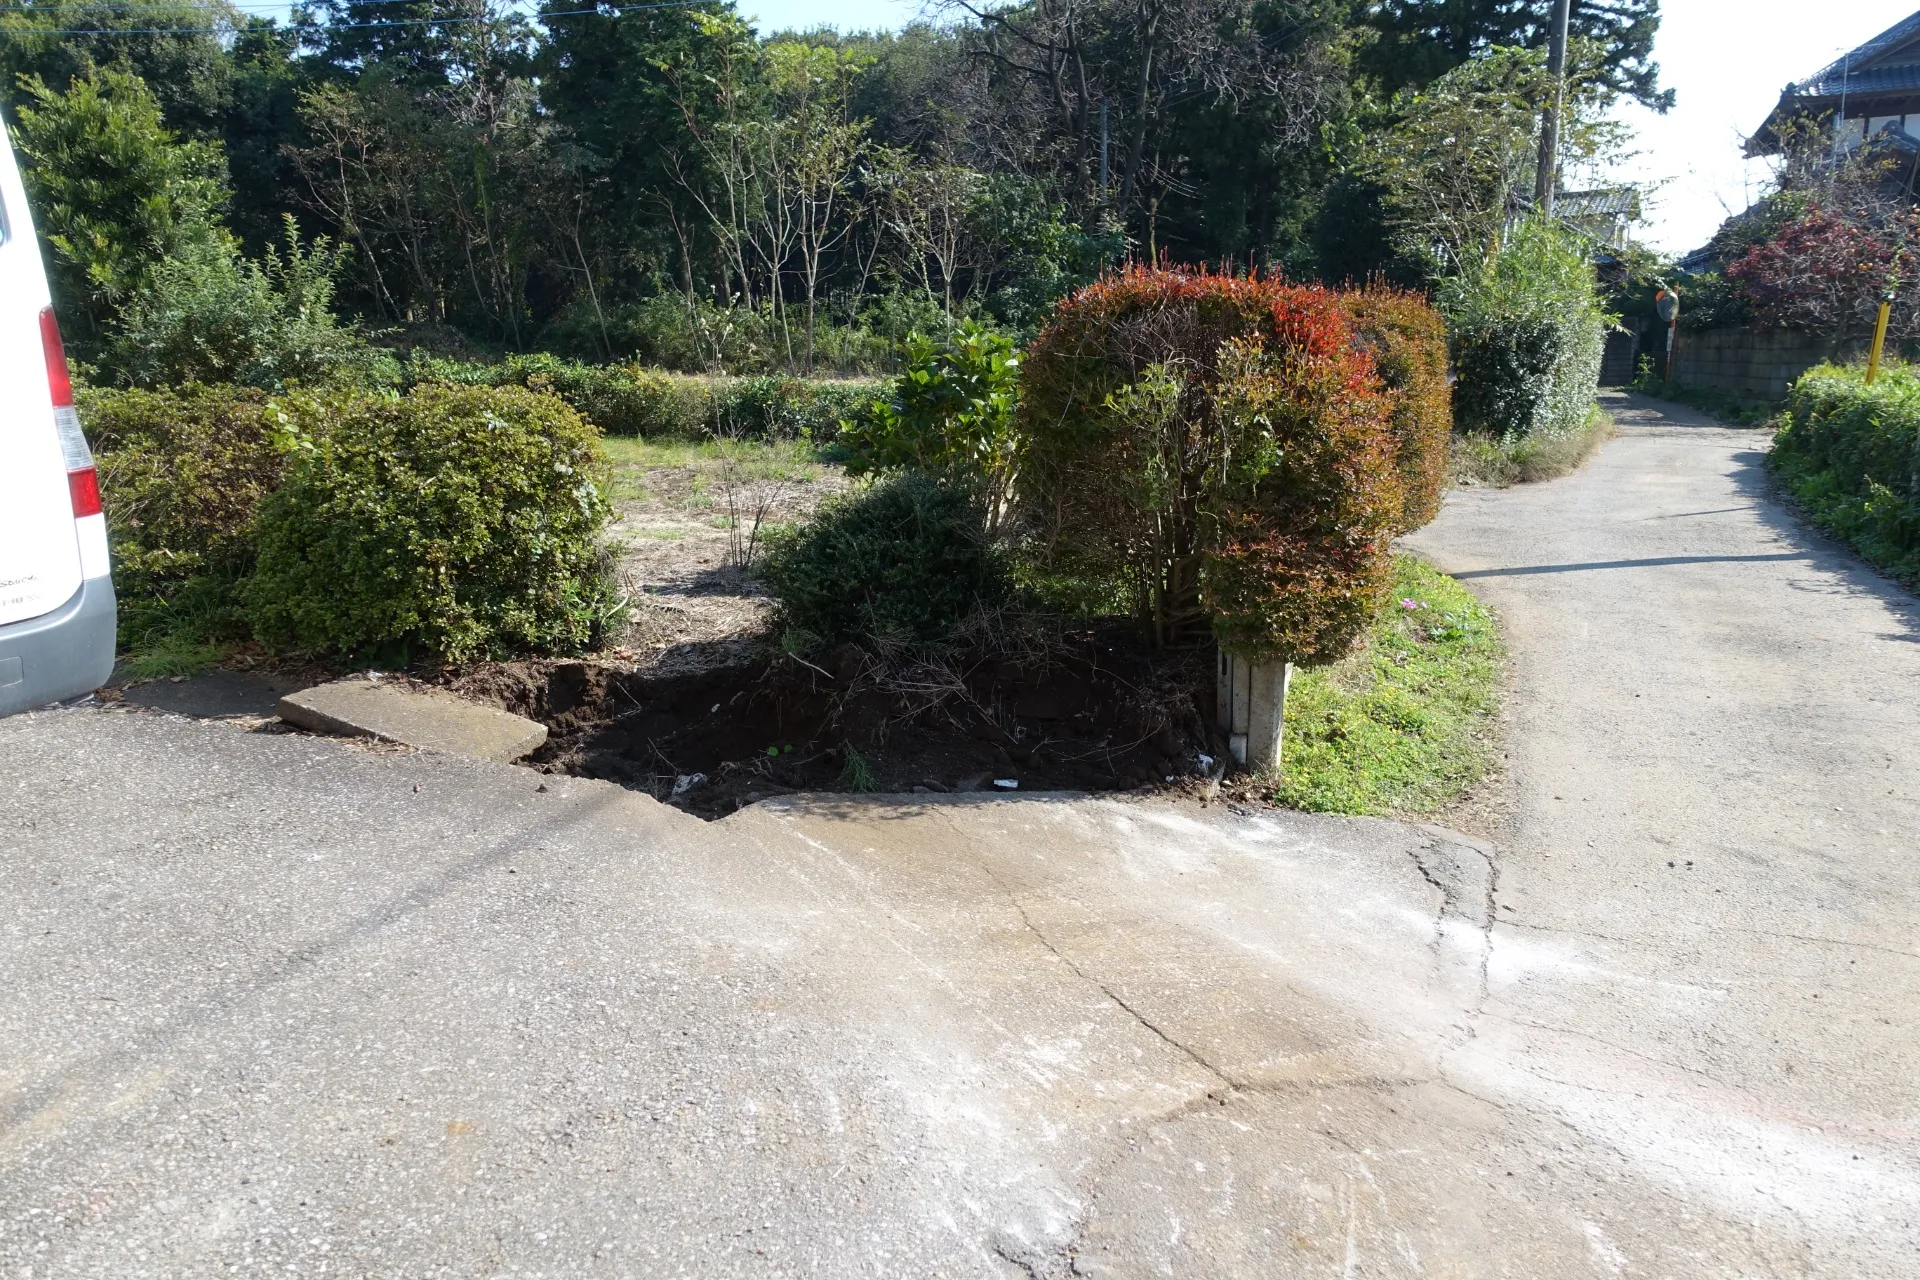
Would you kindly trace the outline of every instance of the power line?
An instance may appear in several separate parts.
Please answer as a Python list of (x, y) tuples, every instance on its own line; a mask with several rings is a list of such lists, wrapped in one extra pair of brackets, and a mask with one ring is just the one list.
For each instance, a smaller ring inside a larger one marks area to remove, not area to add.
[[(67, 35), (110, 36), (196, 34), (226, 34), (232, 27), (172, 28), (11, 28), (0, 25), (0, 35)], [(717, 0), (661, 0), (657, 3), (618, 6), (607, 8), (590, 8), (531, 15), (514, 14), (515, 17), (533, 17), (540, 21), (577, 16), (620, 16), (627, 13), (700, 6), (715, 3)], [(484, 16), (454, 16), (422, 19), (322, 24), (322, 30), (343, 30), (445, 25), (501, 21), (503, 17), (488, 15)], [(0, 17), (9, 11), (0, 10)]]

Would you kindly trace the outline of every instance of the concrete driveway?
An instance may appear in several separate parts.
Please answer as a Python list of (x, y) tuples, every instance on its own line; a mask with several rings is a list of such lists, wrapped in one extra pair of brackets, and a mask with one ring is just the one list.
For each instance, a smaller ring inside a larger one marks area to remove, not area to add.
[(1909, 602), (1789, 525), (1755, 489), (1751, 433), (1634, 424), (1583, 474), (1530, 490), (1460, 495), (1420, 542), (1507, 614), (1517, 659), (1516, 829), (1498, 852), (1400, 824), (1066, 798), (782, 802), (709, 825), (607, 785), (418, 754), (398, 755), (147, 712), (73, 709), (0, 720), (0, 979), (0, 1276), (675, 1276), (1920, 1276), (1920, 1153), (1916, 1125), (1913, 679), (1920, 665)]

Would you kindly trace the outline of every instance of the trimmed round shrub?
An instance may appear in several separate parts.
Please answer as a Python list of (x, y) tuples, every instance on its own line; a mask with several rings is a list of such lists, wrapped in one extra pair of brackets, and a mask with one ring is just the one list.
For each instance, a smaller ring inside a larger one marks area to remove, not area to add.
[(1391, 573), (1387, 549), (1402, 506), (1388, 396), (1337, 295), (1324, 289), (1185, 271), (1133, 268), (1082, 290), (1063, 304), (1025, 353), (1021, 415), (1023, 442), (1017, 483), (1036, 554), (1055, 571), (1118, 584), (1158, 643), (1174, 643), (1207, 630), (1232, 651), (1253, 661), (1325, 662), (1341, 657), (1371, 617)]
[(758, 573), (779, 597), (784, 621), (799, 640), (829, 645), (853, 642), (869, 648), (947, 642), (970, 614), (1004, 603), (1011, 594), (1011, 577), (1004, 555), (982, 537), (983, 516), (976, 498), (965, 490), (919, 475), (905, 475), (829, 501), (803, 529), (777, 535)]
[(1453, 414), (1445, 321), (1422, 295), (1381, 284), (1343, 293), (1342, 301), (1357, 337), (1370, 351), (1391, 403), (1391, 419), (1402, 486), (1402, 506), (1395, 532), (1407, 532), (1429, 523), (1439, 512), (1448, 469)]
[(291, 397), (276, 404), (288, 459), (284, 483), (261, 505), (257, 568), (244, 593), (255, 634), (268, 643), (347, 654), (434, 655), (453, 660), (514, 651), (577, 651), (590, 645), (614, 607), (599, 537), (610, 513), (596, 431), (555, 397), (519, 388), (473, 388), (426, 383), (402, 397), (323, 391)]

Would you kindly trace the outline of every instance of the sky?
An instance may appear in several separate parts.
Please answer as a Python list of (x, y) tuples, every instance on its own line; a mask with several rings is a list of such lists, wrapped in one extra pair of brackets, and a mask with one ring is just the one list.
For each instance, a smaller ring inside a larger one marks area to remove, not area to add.
[(1765, 160), (1747, 161), (1741, 156), (1741, 142), (1765, 120), (1786, 84), (1806, 78), (1920, 8), (1920, 0), (1699, 0), (1666, 0), (1654, 50), (1665, 85), (1676, 90), (1676, 106), (1663, 117), (1634, 104), (1622, 107), (1617, 115), (1635, 130), (1640, 155), (1622, 171), (1627, 177), (1657, 187), (1646, 203), (1647, 221), (1636, 237), (1655, 249), (1677, 255), (1705, 244), (1723, 219), (1764, 193), (1771, 172)]

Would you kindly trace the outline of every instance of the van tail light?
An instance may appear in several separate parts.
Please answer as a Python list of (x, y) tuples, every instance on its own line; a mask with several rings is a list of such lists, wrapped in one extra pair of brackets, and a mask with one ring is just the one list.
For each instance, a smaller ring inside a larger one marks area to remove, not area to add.
[(56, 318), (51, 306), (40, 311), (40, 325), (47, 377), (54, 418), (69, 477), (70, 494), (75, 518), (99, 515), (103, 512), (94, 460), (84, 435), (75, 406), (72, 384)]

